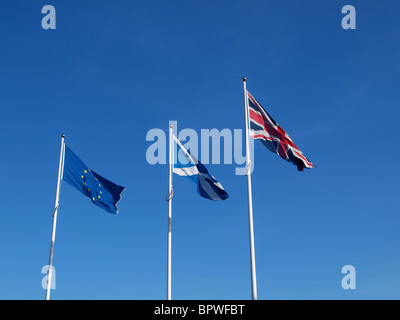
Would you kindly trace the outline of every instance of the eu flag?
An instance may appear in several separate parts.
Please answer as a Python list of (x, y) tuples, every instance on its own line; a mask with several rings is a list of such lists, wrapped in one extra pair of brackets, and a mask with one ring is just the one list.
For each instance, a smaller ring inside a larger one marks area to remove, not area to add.
[(64, 167), (63, 180), (90, 198), (93, 203), (103, 209), (111, 213), (117, 214), (118, 210), (117, 203), (120, 201), (122, 192), (125, 188), (110, 181), (101, 176), (92, 170), (69, 148), (65, 145)]

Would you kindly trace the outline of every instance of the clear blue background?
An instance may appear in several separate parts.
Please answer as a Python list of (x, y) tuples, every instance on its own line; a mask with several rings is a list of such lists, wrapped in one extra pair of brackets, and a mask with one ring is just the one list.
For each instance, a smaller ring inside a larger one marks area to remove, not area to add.
[[(147, 131), (156, 127), (167, 131), (169, 120), (178, 120), (178, 129), (243, 129), (243, 93), (241, 77), (246, 75), (248, 89), (286, 131), (317, 168), (298, 173), (296, 167), (270, 152), (259, 142), (255, 141), (255, 169), (252, 176), (258, 291), (259, 299), (400, 299), (399, 214), (399, 107), (400, 5), (394, 1), (303, 1), (298, 0), (250, 1), (40, 1), (2, 0), (0, 9), (0, 299), (44, 299), (41, 268), (48, 262), (61, 133), (66, 133), (66, 143), (94, 170), (109, 179), (126, 187), (117, 217), (91, 204), (90, 200), (65, 183), (62, 186), (55, 247), (56, 289), (51, 292), (51, 299), (166, 299), (167, 202), (168, 170), (167, 165), (151, 165), (146, 162)], [(235, 165), (208, 165), (209, 171), (221, 182), (230, 195), (227, 201), (215, 202), (200, 198), (189, 179), (174, 176), (172, 270), (172, 299), (251, 299), (246, 183), (245, 176), (235, 176)], [(343, 30), (341, 8), (349, 3), (356, 7), (357, 30)], [(43, 30), (41, 9), (46, 3), (56, 7), (56, 30)], [(343, 265), (356, 267), (356, 290), (344, 290), (341, 285)]]

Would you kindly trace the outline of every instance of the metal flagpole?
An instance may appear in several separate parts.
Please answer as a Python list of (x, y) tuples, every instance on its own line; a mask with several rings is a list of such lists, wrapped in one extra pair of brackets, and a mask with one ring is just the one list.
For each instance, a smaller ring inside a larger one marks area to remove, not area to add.
[(65, 136), (63, 133), (61, 136), (61, 147), (59, 164), (57, 185), (55, 201), (55, 207), (53, 217), (53, 223), (51, 241), (49, 261), (49, 266), (47, 278), (46, 300), (50, 300), (50, 294), (52, 277), (53, 265), (53, 259), (55, 239), (56, 225), (57, 219), (57, 215), (59, 204), (59, 199), (61, 180), (64, 163), (64, 140)]
[(171, 230), (172, 208), (172, 202), (173, 190), (172, 183), (173, 167), (172, 169), (173, 163), (173, 148), (174, 144), (173, 137), (173, 126), (171, 123), (169, 126), (169, 189), (167, 197), (168, 205), (168, 232), (167, 265), (167, 300), (171, 300)]
[(256, 275), (255, 256), (254, 239), (253, 216), (252, 200), (251, 177), (251, 162), (249, 150), (249, 125), (248, 102), (246, 83), (247, 79), (244, 77), (242, 78), (244, 90), (244, 98), (245, 120), (246, 148), (246, 170), (248, 189), (248, 209), (249, 229), (250, 251), (251, 272), (252, 294), (252, 299), (257, 301), (257, 288)]

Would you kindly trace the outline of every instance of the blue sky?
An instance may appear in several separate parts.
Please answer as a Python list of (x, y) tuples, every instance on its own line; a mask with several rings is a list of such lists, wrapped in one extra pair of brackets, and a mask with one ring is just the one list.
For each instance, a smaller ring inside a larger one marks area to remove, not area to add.
[[(255, 168), (252, 176), (258, 299), (400, 299), (399, 208), (399, 105), (400, 5), (392, 1), (172, 1), (5, 1), (0, 2), (0, 199), (0, 299), (44, 299), (41, 268), (48, 262), (61, 133), (66, 133), (66, 143), (86, 164), (105, 177), (126, 187), (117, 217), (103, 211), (66, 183), (62, 185), (55, 247), (56, 289), (51, 292), (51, 299), (166, 299), (167, 213), (168, 166), (147, 164), (147, 132), (155, 127), (168, 131), (168, 121), (178, 120), (178, 129), (243, 129), (243, 93), (241, 77), (246, 75), (248, 89), (317, 167), (301, 173), (292, 165), (270, 152), (259, 142), (255, 141)], [(201, 198), (188, 178), (174, 177), (172, 237), (172, 299), (251, 299), (246, 183), (245, 176), (235, 176), (235, 164), (213, 164), (206, 166), (231, 195), (226, 201), (214, 202)], [(348, 3), (356, 8), (357, 30), (343, 30), (341, 8)], [(56, 30), (43, 30), (41, 9), (46, 3), (56, 7)], [(356, 270), (356, 290), (344, 290), (341, 285), (343, 265), (353, 265)]]

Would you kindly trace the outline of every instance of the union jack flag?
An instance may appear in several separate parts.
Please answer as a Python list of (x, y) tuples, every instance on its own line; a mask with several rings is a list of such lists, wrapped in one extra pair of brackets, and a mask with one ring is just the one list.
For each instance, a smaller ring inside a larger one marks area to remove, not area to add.
[(276, 153), (281, 156), (281, 158), (290, 162), (297, 166), (298, 170), (302, 172), (304, 168), (315, 168), (315, 166), (308, 160), (294, 143), (289, 136), (273, 119), (248, 91), (247, 93), (250, 125), (250, 136), (261, 141), (270, 151)]

